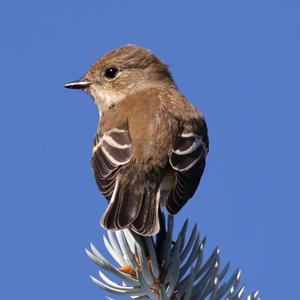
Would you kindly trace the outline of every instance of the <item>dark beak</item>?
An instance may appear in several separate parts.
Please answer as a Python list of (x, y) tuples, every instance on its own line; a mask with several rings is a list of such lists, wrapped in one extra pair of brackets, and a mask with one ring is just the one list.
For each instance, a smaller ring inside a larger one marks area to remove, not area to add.
[(78, 81), (73, 81), (65, 84), (64, 86), (65, 88), (76, 89), (84, 89), (89, 87), (91, 83), (91, 82), (84, 80), (76, 80)]

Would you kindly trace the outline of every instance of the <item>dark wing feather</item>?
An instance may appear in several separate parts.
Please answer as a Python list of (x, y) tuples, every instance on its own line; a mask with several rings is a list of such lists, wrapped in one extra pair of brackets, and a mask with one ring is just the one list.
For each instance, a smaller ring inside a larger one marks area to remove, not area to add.
[(201, 130), (193, 130), (189, 129), (181, 130), (175, 139), (169, 159), (170, 164), (175, 172), (175, 182), (167, 201), (167, 209), (169, 213), (176, 214), (193, 195), (195, 192), (198, 186), (205, 167), (205, 160), (208, 150), (208, 139), (206, 126), (205, 123)]
[(117, 230), (131, 226), (131, 229), (143, 235), (150, 235), (154, 234), (159, 230), (158, 211), (159, 198), (156, 196), (158, 191), (159, 181), (152, 178), (156, 177), (148, 175), (136, 168), (131, 161), (132, 155), (132, 150), (131, 139), (127, 123), (125, 125), (110, 130), (101, 135), (96, 135), (94, 143), (92, 165), (97, 183), (100, 190), (109, 202), (109, 204), (101, 220), (101, 224), (108, 230)]
[(107, 199), (110, 200), (112, 196), (115, 187), (116, 181), (116, 177), (121, 166), (126, 165), (131, 160), (132, 154), (131, 138), (128, 129), (127, 123), (119, 127), (114, 128), (106, 132), (102, 135), (96, 135), (94, 142), (92, 162), (92, 165), (97, 184), (100, 190)]

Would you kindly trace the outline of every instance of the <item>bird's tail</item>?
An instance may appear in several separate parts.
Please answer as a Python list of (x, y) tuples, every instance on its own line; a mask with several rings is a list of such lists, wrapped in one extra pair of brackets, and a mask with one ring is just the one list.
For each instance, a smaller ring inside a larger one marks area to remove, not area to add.
[[(152, 179), (146, 179), (147, 176), (139, 174), (135, 179), (134, 182), (128, 182), (129, 180), (125, 178), (117, 179), (116, 181), (115, 188), (108, 207), (101, 219), (101, 225), (108, 230), (118, 230), (126, 228), (130, 228), (137, 233), (141, 235), (148, 236), (154, 235), (158, 233), (160, 229), (159, 214), (160, 210), (159, 205), (160, 196), (159, 195), (159, 185)], [(132, 178), (131, 176), (127, 176), (127, 178)]]

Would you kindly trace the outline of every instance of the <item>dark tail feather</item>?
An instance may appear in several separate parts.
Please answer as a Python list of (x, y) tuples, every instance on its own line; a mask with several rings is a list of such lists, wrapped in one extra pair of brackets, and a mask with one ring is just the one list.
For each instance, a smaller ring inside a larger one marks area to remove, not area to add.
[(141, 235), (147, 236), (151, 236), (156, 234), (160, 231), (159, 213), (160, 209), (159, 208), (159, 198), (157, 194), (157, 189), (151, 191), (145, 188), (144, 193), (142, 204), (138, 217), (134, 221), (131, 226), (132, 230)]
[(101, 220), (101, 225), (108, 230), (119, 230), (128, 227), (138, 216), (141, 208), (143, 196), (143, 191), (139, 191), (134, 189), (129, 186), (124, 187), (116, 188), (115, 195), (113, 195), (110, 202), (108, 207), (105, 212)]
[(156, 234), (160, 230), (159, 213), (159, 195), (157, 195), (158, 185), (144, 182), (138, 183), (133, 186), (129, 184), (123, 184), (120, 186), (116, 185), (115, 190), (111, 198), (109, 205), (104, 214), (101, 220), (101, 225), (108, 230), (118, 230), (130, 227), (134, 231), (140, 235), (149, 236)]

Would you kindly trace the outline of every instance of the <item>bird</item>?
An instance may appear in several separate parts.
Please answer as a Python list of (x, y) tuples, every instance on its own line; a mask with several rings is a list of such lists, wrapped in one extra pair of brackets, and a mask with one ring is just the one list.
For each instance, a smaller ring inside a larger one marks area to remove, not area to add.
[(205, 167), (206, 159), (209, 149), (208, 129), (203, 114), (195, 108), (187, 98), (181, 94), (172, 76), (168, 66), (157, 56), (148, 49), (131, 44), (127, 44), (111, 51), (96, 61), (81, 79), (64, 84), (66, 88), (83, 90), (91, 95), (99, 110), (99, 124), (94, 139), (91, 164), (98, 188), (109, 203), (99, 223), (106, 229), (115, 231), (127, 228), (139, 235), (146, 236), (152, 236), (160, 232), (160, 216), (162, 209), (166, 209), (169, 214), (176, 215), (186, 203), (194, 194), (198, 186)]

